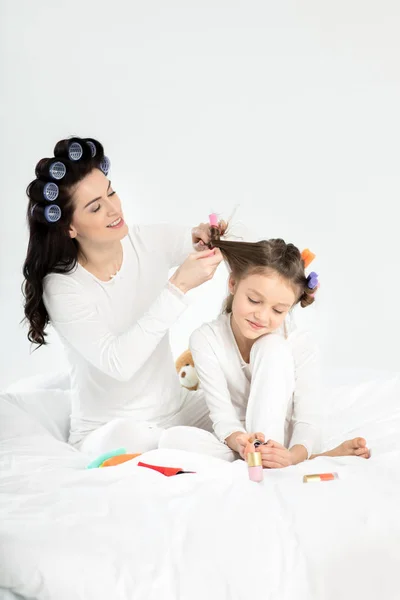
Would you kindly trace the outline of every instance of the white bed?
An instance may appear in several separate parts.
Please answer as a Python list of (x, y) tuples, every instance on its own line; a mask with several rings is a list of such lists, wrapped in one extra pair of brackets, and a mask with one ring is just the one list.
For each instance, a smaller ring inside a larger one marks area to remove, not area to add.
[[(146, 462), (186, 468), (197, 473), (168, 478), (130, 462), (113, 468), (85, 470), (89, 458), (66, 445), (69, 405), (67, 392), (61, 390), (31, 391), (32, 385), (15, 387), (0, 396), (0, 600), (24, 598), (31, 600), (244, 600), (256, 596), (265, 600), (371, 600), (400, 598), (398, 575), (400, 564), (400, 375), (385, 376), (362, 383), (331, 387), (325, 396), (324, 435), (327, 447), (359, 433), (366, 437), (373, 453), (370, 461), (354, 458), (320, 459), (284, 470), (266, 472), (263, 485), (250, 482), (243, 461), (231, 464), (185, 452), (157, 450), (140, 457)], [(337, 471), (340, 479), (330, 483), (302, 484), (304, 473)]]

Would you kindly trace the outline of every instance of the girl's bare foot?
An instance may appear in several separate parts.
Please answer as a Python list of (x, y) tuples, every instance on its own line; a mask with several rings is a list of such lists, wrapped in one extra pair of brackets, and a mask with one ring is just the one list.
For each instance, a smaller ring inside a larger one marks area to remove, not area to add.
[(346, 441), (341, 444), (335, 448), (327, 452), (323, 453), (323, 455), (336, 457), (339, 456), (358, 456), (364, 458), (369, 458), (370, 454), (369, 450), (366, 445), (366, 441), (363, 437), (358, 437)]

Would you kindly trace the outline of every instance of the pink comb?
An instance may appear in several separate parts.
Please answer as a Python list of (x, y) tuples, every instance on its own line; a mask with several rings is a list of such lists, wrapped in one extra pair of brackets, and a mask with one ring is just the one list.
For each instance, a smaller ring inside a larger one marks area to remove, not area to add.
[(209, 215), (209, 221), (211, 226), (218, 227), (218, 217), (216, 213), (213, 213)]

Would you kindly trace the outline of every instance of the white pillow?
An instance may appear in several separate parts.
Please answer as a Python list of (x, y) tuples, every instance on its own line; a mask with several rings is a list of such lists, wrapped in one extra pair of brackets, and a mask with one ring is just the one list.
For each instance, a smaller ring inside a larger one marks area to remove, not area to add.
[(6, 394), (8, 402), (21, 409), (28, 415), (49, 432), (52, 436), (61, 441), (67, 441), (69, 436), (71, 403), (70, 380), (69, 373), (42, 374), (22, 379), (8, 387)]
[(70, 424), (71, 400), (71, 395), (70, 391), (59, 390), (55, 389), (51, 390), (39, 389), (40, 390), (25, 391), (10, 393), (6, 393), (7, 400), (16, 407), (20, 409), (42, 427), (49, 432), (52, 436), (61, 441), (67, 441), (69, 436)]
[(321, 406), (323, 413), (322, 439), (324, 440), (323, 449), (327, 450), (347, 439), (358, 436), (364, 436), (373, 456), (393, 449), (397, 444), (400, 434), (400, 374), (393, 374), (389, 375), (383, 374), (373, 379), (365, 379), (356, 384), (350, 383), (328, 387), (323, 396)]
[(34, 435), (50, 435), (49, 431), (36, 419), (20, 408), (15, 402), (15, 398), (3, 392), (0, 396), (0, 442), (22, 437), (28, 437)]
[(17, 595), (10, 590), (8, 590), (4, 588), (0, 588), (0, 600), (23, 600), (22, 596), (18, 595)]

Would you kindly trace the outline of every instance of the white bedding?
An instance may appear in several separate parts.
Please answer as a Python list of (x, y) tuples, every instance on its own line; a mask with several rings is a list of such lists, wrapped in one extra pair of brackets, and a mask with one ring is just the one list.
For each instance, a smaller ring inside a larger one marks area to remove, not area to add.
[[(8, 600), (6, 589), (28, 599), (75, 600), (243, 600), (256, 595), (264, 600), (378, 600), (399, 599), (398, 570), (400, 566), (400, 454), (397, 443), (400, 437), (400, 377), (396, 376), (336, 388), (327, 395), (324, 434), (328, 444), (362, 433), (369, 441), (373, 456), (368, 462), (358, 458), (320, 459), (280, 471), (266, 471), (263, 485), (249, 482), (244, 462), (229, 463), (179, 451), (157, 450), (140, 457), (146, 462), (183, 467), (198, 473), (169, 478), (129, 462), (114, 468), (86, 470), (86, 457), (49, 433), (46, 423), (29, 409), (21, 410), (21, 399), (13, 394), (0, 396), (0, 599)], [(303, 473), (338, 471), (339, 481), (316, 484), (302, 484)]]

